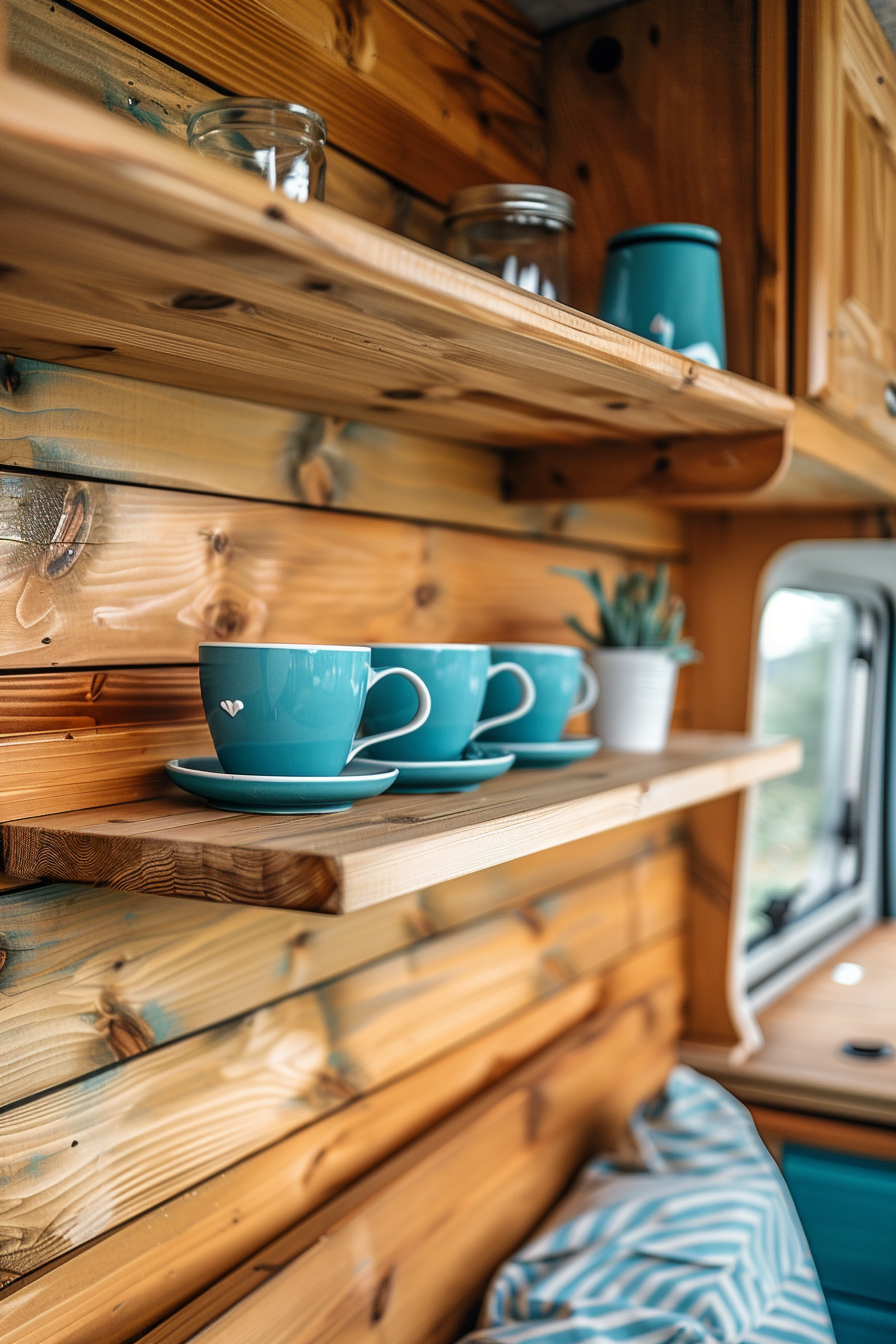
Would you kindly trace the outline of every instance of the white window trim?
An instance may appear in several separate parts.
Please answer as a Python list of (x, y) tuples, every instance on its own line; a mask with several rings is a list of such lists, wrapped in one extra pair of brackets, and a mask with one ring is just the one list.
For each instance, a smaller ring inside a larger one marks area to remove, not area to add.
[[(877, 640), (869, 730), (871, 740), (879, 742), (882, 749), (870, 752), (863, 824), (863, 870), (858, 885), (828, 901), (776, 936), (747, 951), (747, 901), (750, 861), (749, 841), (755, 805), (755, 789), (750, 791), (743, 814), (743, 833), (738, 876), (738, 978), (753, 1012), (759, 1012), (880, 917), (883, 868), (884, 785), (887, 753), (886, 729), (891, 631), (884, 627)], [(820, 543), (799, 543), (783, 550), (770, 562), (763, 579), (756, 627), (751, 713), (753, 732), (758, 730), (760, 699), (758, 639), (759, 620), (770, 596), (781, 587), (840, 593), (881, 608), (890, 623), (896, 604), (896, 542), (846, 542), (832, 541)]]

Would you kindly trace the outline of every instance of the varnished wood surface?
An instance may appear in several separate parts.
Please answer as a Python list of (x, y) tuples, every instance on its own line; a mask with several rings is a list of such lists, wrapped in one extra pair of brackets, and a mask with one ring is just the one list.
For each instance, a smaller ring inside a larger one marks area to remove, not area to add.
[[(891, 1125), (896, 1124), (896, 1059), (866, 1060), (846, 1057), (840, 1048), (849, 1040), (881, 1039), (896, 1047), (896, 921), (879, 925), (842, 950), (758, 1017), (764, 1043), (757, 1053), (736, 1068), (706, 1065), (729, 1089), (751, 1102)], [(838, 985), (831, 980), (832, 967), (842, 961), (856, 962), (864, 968), (865, 978), (857, 985)]]
[[(684, 219), (713, 226), (720, 232), (729, 368), (755, 377), (754, 358), (758, 267), (772, 264), (772, 255), (759, 256), (755, 127), (754, 6), (741, 0), (642, 0), (639, 4), (618, 6), (561, 29), (546, 40), (551, 182), (574, 196), (579, 224), (571, 242), (572, 300), (588, 312), (596, 309), (607, 240), (619, 230), (652, 222)], [(588, 60), (593, 43), (616, 42), (616, 67), (602, 73)]]
[(683, 550), (681, 518), (672, 511), (635, 499), (560, 504), (506, 502), (502, 456), (473, 444), (332, 419), (95, 372), (22, 359), (14, 362), (17, 383), (0, 392), (0, 462), (5, 466), (75, 476), (349, 510), (608, 546), (632, 554), (677, 555)]
[[(12, 1206), (5, 1211), (0, 1271), (20, 1275), (138, 1214), (362, 1094), (414, 1070), (581, 975), (593, 975), (634, 948), (630, 903), (624, 885), (596, 882), (538, 899), (524, 912), (498, 912), (359, 967), (323, 984), (152, 1049), (152, 1023), (164, 1010), (161, 1004), (130, 1013), (126, 1002), (107, 1001), (99, 1032), (110, 1036), (119, 1064), (7, 1107), (0, 1114), (0, 1161)], [(677, 907), (667, 915), (666, 936), (680, 925), (684, 893), (682, 865), (671, 878)]]
[[(12, 71), (51, 88), (85, 98), (109, 112), (144, 127), (148, 133), (186, 139), (186, 120), (193, 107), (218, 98), (221, 91), (162, 61), (77, 12), (48, 0), (10, 0), (9, 64)], [(443, 209), (329, 143), (327, 147), (326, 196), (329, 204), (434, 247), (441, 246)]]
[[(77, 103), (9, 77), (0, 106), (0, 189), (5, 203), (4, 256), (15, 269), (4, 273), (1, 344), (10, 351), (277, 403), (502, 444), (781, 431), (791, 415), (791, 402), (775, 392), (707, 367), (542, 299), (316, 202), (272, 204), (263, 184)], [(199, 288), (232, 298), (234, 303), (210, 313), (171, 306), (182, 292)]]
[[(0, 1293), (0, 1319), (6, 1344), (44, 1344), (49, 1337), (61, 1344), (120, 1344), (179, 1306), (342, 1187), (595, 1009), (595, 984), (587, 979), (572, 983), (505, 1025), (307, 1128), (260, 1153)], [(662, 940), (604, 974), (602, 1003), (605, 1009), (624, 1008), (628, 1021), (605, 1064), (608, 1084), (620, 1083), (619, 1059), (630, 1062), (642, 1083), (649, 1061), (633, 1058), (645, 1039), (644, 1006), (648, 1038), (671, 1042), (677, 1029), (677, 1012), (682, 990), (680, 944)], [(586, 1080), (594, 1095), (595, 1075), (593, 1069)]]
[(99, 888), (51, 885), (8, 894), (2, 902), (0, 988), (0, 1107), (68, 1082), (325, 981), (508, 906), (534, 930), (552, 921), (556, 900), (575, 887), (581, 896), (572, 904), (608, 940), (612, 913), (615, 937), (637, 943), (667, 930), (681, 919), (687, 860), (676, 820), (663, 819), (595, 837), (386, 902), (338, 920), (311, 913), (271, 912), (192, 901), (171, 900)]
[(739, 437), (682, 439), (664, 443), (543, 450), (509, 453), (506, 475), (509, 496), (525, 500), (605, 498), (640, 492), (655, 498), (670, 497), (679, 506), (715, 507), (728, 502), (744, 505), (762, 499), (789, 475), (791, 456), (789, 439), (777, 434)]
[(751, 1104), (748, 1108), (763, 1140), (779, 1161), (784, 1142), (792, 1142), (833, 1151), (850, 1153), (892, 1162), (896, 1160), (896, 1129), (881, 1128), (865, 1123), (852, 1123), (794, 1111), (789, 1111)]
[[(651, 1024), (648, 1011), (642, 1014), (641, 1036), (630, 1033), (628, 1060), (620, 1049), (626, 1031), (620, 1018), (608, 1032), (595, 1024), (593, 1038), (547, 1074), (490, 1105), (489, 1095), (396, 1159), (390, 1170), (372, 1175), (366, 1188), (347, 1192), (328, 1227), (327, 1213), (280, 1239), (266, 1271), (247, 1265), (182, 1314), (182, 1324), (193, 1326), (214, 1303), (241, 1293), (248, 1294), (196, 1335), (184, 1333), (178, 1320), (154, 1330), (144, 1344), (179, 1344), (187, 1338), (203, 1344), (236, 1344), (262, 1330), (269, 1344), (312, 1344), (321, 1340), (382, 1338), (384, 1330), (395, 1344), (455, 1339), (476, 1306), (493, 1271), (536, 1225), (592, 1150), (615, 1139), (632, 1105), (659, 1090), (669, 1069), (667, 1024)], [(615, 1063), (615, 1085), (608, 1082)]]
[(507, 860), (665, 812), (691, 806), (799, 768), (801, 745), (793, 739), (763, 744), (741, 737), (680, 733), (658, 757), (605, 752), (562, 771), (513, 771), (470, 794), (383, 797), (354, 805), (349, 812), (328, 817), (258, 817), (220, 812), (196, 805), (171, 787), (147, 802), (6, 823), (2, 828), (5, 870), (18, 876), (92, 882), (165, 895), (342, 913)]
[(797, 149), (797, 200), (795, 342), (795, 387), (800, 393), (814, 398), (861, 429), (896, 447), (896, 423), (888, 412), (883, 393), (896, 372), (896, 287), (889, 244), (896, 222), (896, 60), (866, 0), (819, 0), (800, 13), (799, 134)]
[[(626, 567), (620, 554), (509, 537), (237, 499), (49, 476), (0, 473), (0, 609), (3, 621), (2, 662), (3, 669), (195, 663), (201, 639), (362, 644), (391, 640), (485, 642), (518, 638), (565, 643), (573, 639), (562, 617), (572, 611), (585, 623), (594, 622), (594, 604), (585, 588), (551, 572), (550, 565), (598, 566), (609, 584)], [(151, 676), (147, 681), (148, 702), (160, 705), (165, 693)], [(172, 722), (182, 718), (182, 692), (178, 692)]]
[[(333, 0), (308, 0), (300, 7), (283, 2), (255, 0), (232, 8), (201, 0), (188, 10), (161, 0), (144, 5), (128, 0), (92, 0), (82, 8), (217, 86), (235, 93), (303, 103), (323, 114), (332, 141), (343, 150), (444, 204), (452, 190), (475, 182), (540, 180), (544, 165), (543, 121), (531, 103), (485, 69), (480, 58), (478, 69), (444, 37), (389, 0), (375, 0), (347, 11)], [(522, 80), (534, 69), (531, 46), (512, 47), (495, 24), (491, 29), (493, 43), (502, 45), (505, 61), (523, 69)], [(483, 21), (489, 8), (478, 0), (469, 0), (467, 9)]]

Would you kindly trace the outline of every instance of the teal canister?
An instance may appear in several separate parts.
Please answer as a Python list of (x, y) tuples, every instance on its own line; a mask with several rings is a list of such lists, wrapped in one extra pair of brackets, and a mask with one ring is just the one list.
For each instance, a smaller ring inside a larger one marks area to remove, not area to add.
[(618, 233), (609, 240), (598, 314), (599, 318), (714, 367), (726, 367), (724, 314), (718, 231), (704, 225), (667, 223), (648, 225)]

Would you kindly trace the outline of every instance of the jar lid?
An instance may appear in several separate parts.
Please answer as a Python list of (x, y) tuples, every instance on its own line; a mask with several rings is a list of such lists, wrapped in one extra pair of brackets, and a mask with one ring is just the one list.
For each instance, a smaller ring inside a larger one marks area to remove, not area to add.
[(560, 190), (533, 184), (492, 183), (465, 188), (453, 194), (448, 203), (447, 223), (462, 216), (470, 216), (497, 211), (507, 214), (525, 214), (553, 220), (574, 228), (575, 224), (573, 197)]
[(691, 241), (703, 243), (718, 248), (721, 242), (721, 236), (715, 229), (704, 225), (684, 223), (661, 223), (641, 226), (620, 232), (609, 239), (607, 251), (613, 251), (624, 246), (641, 242), (664, 240)]

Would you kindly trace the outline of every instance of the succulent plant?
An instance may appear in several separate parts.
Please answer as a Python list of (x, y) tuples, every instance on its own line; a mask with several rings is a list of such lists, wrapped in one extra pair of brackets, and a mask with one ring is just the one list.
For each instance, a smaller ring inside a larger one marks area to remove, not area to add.
[(694, 650), (692, 640), (681, 635), (685, 614), (685, 604), (680, 596), (669, 594), (669, 569), (667, 564), (660, 563), (653, 578), (640, 571), (618, 578), (612, 602), (604, 589), (599, 572), (553, 566), (550, 571), (580, 579), (596, 599), (600, 618), (600, 630), (596, 634), (587, 630), (575, 616), (566, 616), (566, 622), (575, 632), (597, 647), (634, 647), (664, 649), (670, 657), (683, 664), (697, 660), (700, 655)]

